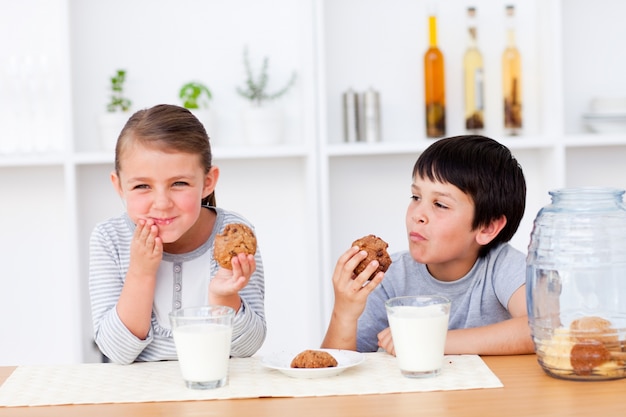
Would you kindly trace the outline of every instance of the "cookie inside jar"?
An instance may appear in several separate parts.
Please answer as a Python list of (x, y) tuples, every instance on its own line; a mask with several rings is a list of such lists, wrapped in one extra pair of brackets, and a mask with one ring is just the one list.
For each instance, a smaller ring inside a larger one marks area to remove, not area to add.
[(597, 316), (583, 316), (572, 321), (568, 327), (562, 327), (555, 329), (552, 335), (540, 340), (535, 339), (539, 361), (546, 372), (553, 376), (565, 379), (596, 380), (618, 379), (626, 377), (626, 334), (624, 330), (616, 328), (610, 320)]

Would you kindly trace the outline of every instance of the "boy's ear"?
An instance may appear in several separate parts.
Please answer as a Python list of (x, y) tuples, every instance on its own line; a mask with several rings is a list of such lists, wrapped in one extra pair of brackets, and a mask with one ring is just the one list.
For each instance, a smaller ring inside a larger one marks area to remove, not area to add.
[(483, 246), (489, 244), (499, 233), (503, 229), (507, 222), (507, 218), (503, 215), (498, 218), (493, 220), (487, 225), (481, 228), (476, 236), (477, 243)]

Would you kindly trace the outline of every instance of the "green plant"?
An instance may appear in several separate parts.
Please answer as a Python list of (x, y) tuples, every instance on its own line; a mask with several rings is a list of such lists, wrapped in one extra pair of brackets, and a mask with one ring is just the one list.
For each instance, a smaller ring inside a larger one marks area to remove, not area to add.
[(179, 93), (179, 97), (183, 102), (183, 107), (190, 109), (208, 108), (210, 100), (212, 99), (212, 94), (208, 87), (201, 83), (197, 82), (188, 82), (182, 86)]
[(129, 110), (131, 105), (131, 101), (127, 98), (124, 97), (124, 85), (126, 78), (126, 71), (124, 70), (118, 69), (115, 76), (110, 78), (111, 86), (111, 100), (107, 107), (108, 112), (113, 112), (120, 111), (125, 112)]
[(249, 100), (254, 104), (258, 106), (261, 106), (263, 102), (276, 99), (284, 95), (293, 85), (296, 79), (296, 73), (294, 72), (286, 85), (281, 89), (273, 93), (268, 93), (267, 91), (269, 59), (268, 57), (263, 57), (262, 65), (257, 78), (255, 78), (250, 64), (248, 47), (244, 47), (244, 64), (246, 75), (245, 88), (237, 87), (237, 91), (240, 95)]

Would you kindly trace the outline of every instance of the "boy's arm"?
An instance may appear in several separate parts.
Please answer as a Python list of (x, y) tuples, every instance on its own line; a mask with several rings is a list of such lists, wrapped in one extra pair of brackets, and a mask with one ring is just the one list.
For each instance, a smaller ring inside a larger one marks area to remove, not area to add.
[(368, 278), (375, 272), (378, 266), (378, 261), (372, 261), (358, 276), (354, 277), (354, 268), (367, 256), (367, 252), (361, 251), (355, 246), (346, 251), (337, 261), (333, 275), (333, 286), (335, 298), (334, 305), (329, 325), (321, 347), (326, 348), (353, 350), (357, 350), (357, 329), (358, 319), (365, 307), (369, 295), (382, 281), (384, 273), (380, 272), (376, 273), (371, 281), (367, 282)]
[(356, 351), (357, 347), (357, 325), (358, 319), (342, 317), (333, 310), (328, 328), (324, 339), (321, 346), (323, 348), (350, 350)]
[(509, 301), (508, 309), (512, 317), (511, 319), (489, 325), (474, 328), (450, 330), (447, 335), (445, 351), (446, 354), (470, 354), (493, 355), (508, 355), (533, 353), (534, 349), (527, 317), (525, 284), (513, 293)]

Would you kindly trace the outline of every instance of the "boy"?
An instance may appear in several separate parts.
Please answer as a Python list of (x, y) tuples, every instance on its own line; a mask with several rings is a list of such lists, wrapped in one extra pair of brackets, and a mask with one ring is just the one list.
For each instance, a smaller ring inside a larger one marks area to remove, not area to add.
[(356, 247), (351, 248), (338, 259), (333, 276), (335, 302), (329, 326), (321, 347), (368, 352), (381, 348), (395, 355), (384, 303), (389, 298), (405, 295), (433, 294), (442, 295), (451, 300), (449, 327), (445, 349), (446, 354), (472, 354), (495, 355), (532, 353), (534, 349), (527, 320), (525, 289), (525, 255), (507, 243), (517, 230), (525, 209), (526, 184), (521, 167), (507, 148), (496, 141), (482, 136), (467, 135), (437, 140), (421, 154), (413, 169), (410, 203), (406, 215), (406, 221), (409, 249), (392, 255), (392, 263), (386, 273), (379, 272), (367, 283), (378, 264), (375, 260), (357, 277), (353, 271), (367, 254)]

